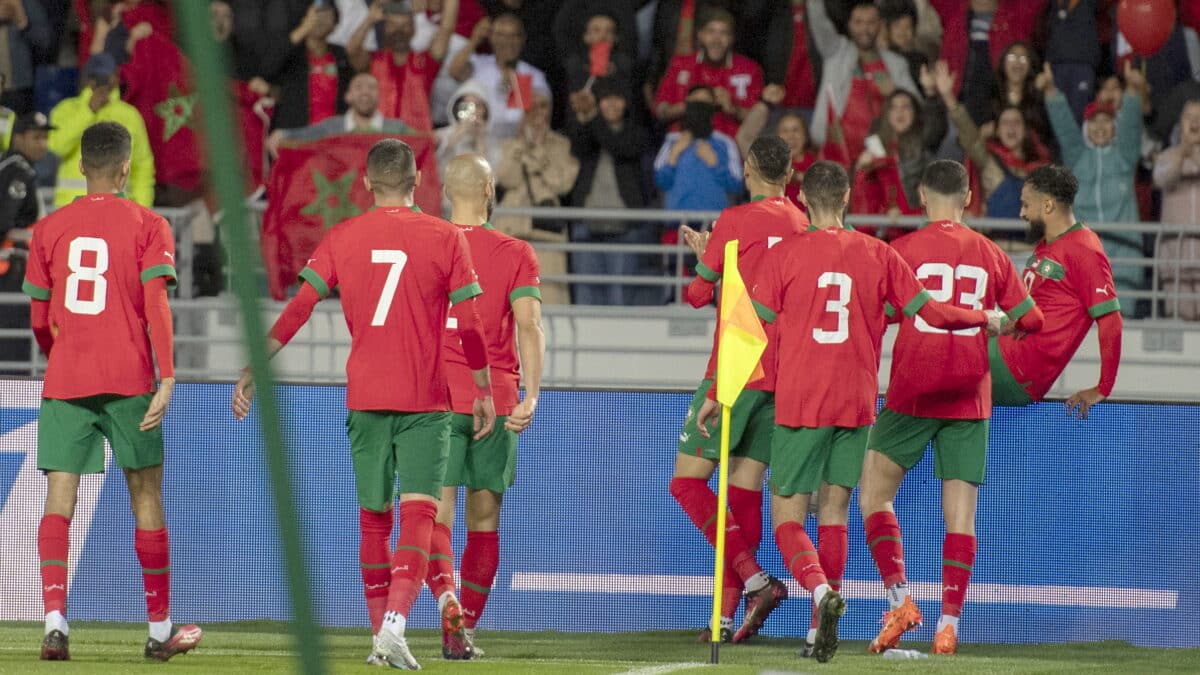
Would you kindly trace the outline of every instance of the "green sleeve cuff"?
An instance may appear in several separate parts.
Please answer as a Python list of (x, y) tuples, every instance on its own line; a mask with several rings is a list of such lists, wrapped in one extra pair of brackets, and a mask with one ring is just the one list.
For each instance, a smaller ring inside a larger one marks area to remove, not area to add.
[(51, 290), (37, 286), (26, 279), (23, 283), (22, 288), (23, 292), (30, 297), (36, 300), (47, 301), (51, 299)]
[(759, 318), (768, 323), (774, 323), (777, 317), (777, 313), (766, 306), (756, 301), (751, 301)]
[(302, 281), (306, 281), (313, 286), (321, 299), (327, 298), (330, 293), (330, 288), (324, 279), (313, 269), (306, 267), (300, 271), (298, 276)]
[(141, 276), (141, 282), (144, 284), (157, 277), (167, 277), (167, 284), (168, 288), (173, 288), (177, 286), (176, 276), (176, 272), (173, 266), (169, 264), (160, 264), (148, 268), (142, 271)]
[(906, 317), (910, 318), (916, 315), (924, 305), (932, 299), (927, 290), (922, 290), (905, 305), (902, 310)]
[(1120, 311), (1121, 307), (1118, 299), (1114, 298), (1111, 300), (1091, 306), (1088, 310), (1089, 315), (1094, 319), (1098, 318), (1107, 314)]
[(1032, 297), (1027, 295), (1023, 301), (1014, 307), (1006, 311), (1009, 319), (1013, 322), (1017, 322), (1035, 306), (1035, 303)]
[(478, 282), (473, 282), (454, 291), (449, 294), (449, 298), (452, 305), (477, 296), (481, 295), (483, 292)]
[(531, 297), (540, 301), (541, 297), (540, 288), (536, 286), (523, 286), (515, 289), (511, 292), (509, 298), (511, 303), (522, 297)]
[(719, 280), (720, 275), (702, 262), (698, 262), (695, 269), (697, 276), (711, 283), (715, 283)]
[(896, 311), (894, 307), (889, 302), (885, 302), (884, 307), (884, 313), (887, 318), (891, 318), (895, 316)]

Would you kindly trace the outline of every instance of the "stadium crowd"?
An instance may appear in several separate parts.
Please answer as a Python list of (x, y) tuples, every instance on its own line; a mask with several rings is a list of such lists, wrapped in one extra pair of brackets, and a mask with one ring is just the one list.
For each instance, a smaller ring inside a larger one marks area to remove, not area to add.
[[(939, 157), (966, 160), (974, 188), (973, 216), (1016, 218), (1022, 179), (1040, 165), (1061, 161), (1081, 182), (1075, 210), (1088, 223), (1158, 221), (1197, 226), (1197, 231), (1156, 239), (1140, 232), (1102, 232), (1103, 245), (1112, 258), (1200, 259), (1200, 0), (1181, 0), (1169, 40), (1150, 58), (1139, 57), (1117, 27), (1115, 0), (361, 0), (211, 0), (213, 36), (229, 48), (233, 70), (230, 88), (241, 120), (249, 194), (257, 192), (282, 144), (362, 130), (435, 136), (441, 165), (461, 152), (479, 151), (496, 167), (499, 205), (718, 210), (753, 198), (742, 187), (742, 158), (753, 139), (770, 130), (789, 141), (797, 176), (787, 193), (796, 201), (804, 170), (818, 159), (836, 160), (853, 173), (852, 213), (880, 215), (877, 236), (891, 240), (890, 216), (920, 214), (916, 188), (925, 166)], [(17, 195), (35, 194), (33, 172), (61, 206), (82, 193), (77, 150), (82, 129), (99, 120), (120, 121), (135, 137), (130, 196), (144, 205), (192, 208), (197, 292), (210, 295), (220, 290), (219, 224), (213, 224), (205, 192), (203, 151), (195, 116), (200, 109), (169, 5), (158, 0), (0, 0), (0, 145), (21, 157), (15, 178), (5, 172), (4, 247), (23, 245)], [(495, 227), (528, 241), (649, 243), (677, 241), (678, 224), (497, 218)], [(660, 255), (539, 252), (543, 273), (669, 274)], [(659, 304), (669, 299), (659, 287), (597, 284), (545, 285), (545, 301), (591, 304)], [(1200, 292), (1200, 269), (1162, 262), (1157, 279), (1162, 288)], [(1123, 290), (1146, 290), (1154, 278), (1144, 266), (1117, 263), (1113, 273)], [(1033, 247), (1011, 234), (993, 236), (1013, 258), (1022, 262)], [(1200, 320), (1200, 302), (1186, 301), (1162, 308), (1161, 315)], [(1147, 316), (1150, 302), (1128, 302), (1126, 315)], [(9, 187), (11, 180), (27, 181), (29, 189)]]

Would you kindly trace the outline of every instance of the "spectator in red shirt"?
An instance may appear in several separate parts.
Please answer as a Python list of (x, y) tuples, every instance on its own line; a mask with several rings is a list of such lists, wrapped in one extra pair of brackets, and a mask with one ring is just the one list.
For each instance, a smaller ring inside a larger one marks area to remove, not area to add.
[(776, 132), (788, 145), (791, 151), (791, 159), (793, 170), (793, 176), (785, 191), (786, 196), (802, 210), (807, 212), (807, 208), (803, 203), (800, 194), (803, 177), (808, 168), (819, 159), (818, 149), (813, 142), (807, 124), (802, 115), (794, 113), (785, 113), (778, 122)]
[[(399, 119), (420, 131), (432, 131), (431, 92), (442, 61), (446, 56), (450, 38), (453, 33), (458, 14), (459, 0), (444, 0), (441, 24), (427, 52), (414, 52), (411, 45), (415, 30), (414, 12), (425, 12), (426, 0), (417, 0), (411, 5), (393, 0), (374, 0), (366, 19), (351, 36), (347, 49), (351, 64), (359, 71), (369, 69), (379, 83), (380, 97), (379, 108), (385, 117)], [(373, 29), (377, 30), (379, 49), (370, 53), (363, 47), (367, 35)]]
[(731, 137), (736, 135), (740, 124), (761, 96), (763, 86), (762, 69), (751, 60), (732, 51), (735, 25), (733, 16), (722, 10), (712, 10), (702, 18), (696, 35), (699, 48), (695, 55), (676, 56), (671, 61), (659, 85), (655, 100), (655, 116), (664, 122), (673, 124), (684, 116), (686, 93), (696, 86), (710, 87), (714, 92), (717, 112), (713, 119), (713, 128)]

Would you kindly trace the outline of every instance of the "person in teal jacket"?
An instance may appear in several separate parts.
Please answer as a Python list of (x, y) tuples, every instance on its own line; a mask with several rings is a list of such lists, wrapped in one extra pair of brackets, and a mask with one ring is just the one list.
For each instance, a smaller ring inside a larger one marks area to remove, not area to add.
[[(1125, 72), (1126, 88), (1118, 111), (1106, 102), (1093, 102), (1085, 108), (1082, 132), (1075, 121), (1067, 100), (1055, 87), (1047, 66), (1036, 80), (1037, 87), (1043, 91), (1049, 119), (1059, 145), (1062, 162), (1073, 171), (1080, 185), (1073, 211), (1081, 221), (1097, 224), (1136, 223), (1139, 217), (1134, 187), (1135, 173), (1139, 163), (1142, 137), (1142, 98), (1146, 82), (1140, 71), (1127, 64)], [(1098, 232), (1109, 259), (1145, 257), (1142, 234), (1136, 231), (1120, 232)], [(1147, 288), (1145, 266), (1114, 263), (1111, 269), (1119, 290), (1143, 290)], [(1133, 315), (1138, 302), (1122, 302), (1122, 314)]]

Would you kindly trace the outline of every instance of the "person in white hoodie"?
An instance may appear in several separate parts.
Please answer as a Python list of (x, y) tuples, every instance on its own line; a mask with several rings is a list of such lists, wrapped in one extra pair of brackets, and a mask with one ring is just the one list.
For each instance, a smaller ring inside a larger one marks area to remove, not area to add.
[(1193, 99), (1183, 106), (1178, 127), (1179, 142), (1163, 151), (1155, 162), (1153, 176), (1155, 186), (1162, 191), (1162, 222), (1171, 225), (1189, 225), (1194, 227), (1183, 232), (1165, 235), (1157, 250), (1159, 281), (1169, 294), (1164, 307), (1164, 315), (1168, 317), (1178, 316), (1185, 320), (1200, 320), (1200, 300), (1171, 297), (1176, 294), (1200, 294), (1200, 100)]

